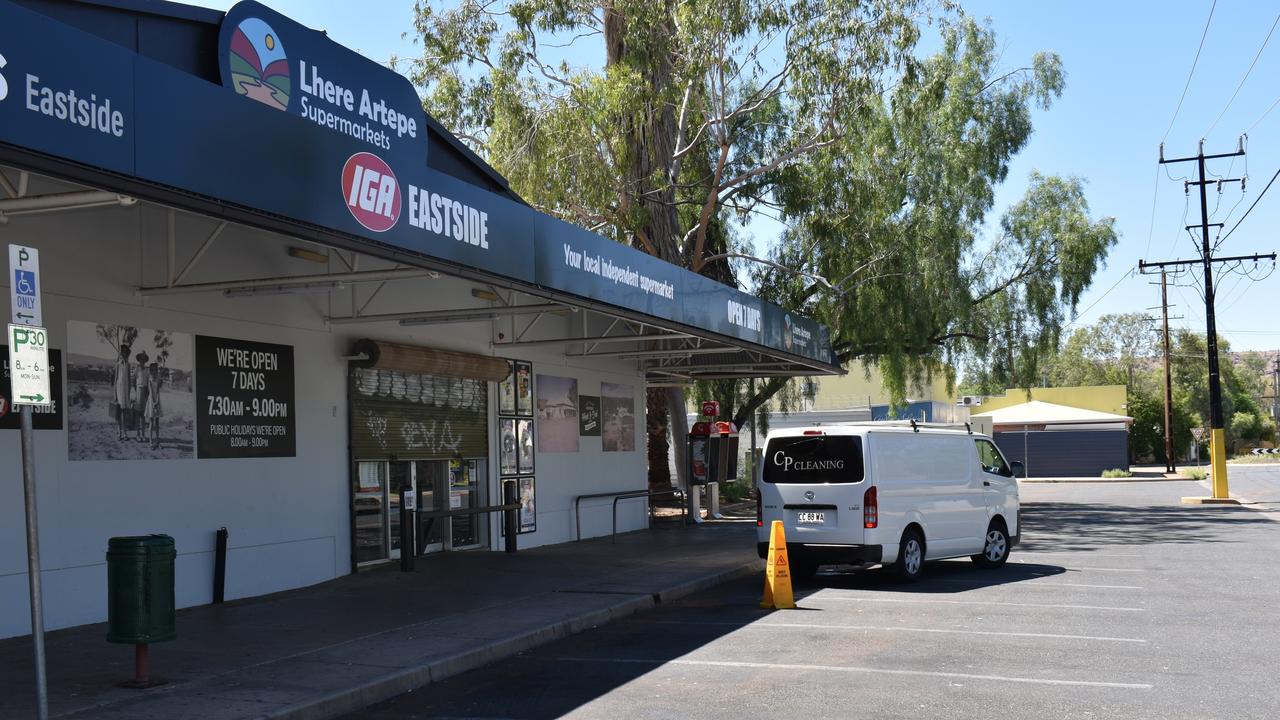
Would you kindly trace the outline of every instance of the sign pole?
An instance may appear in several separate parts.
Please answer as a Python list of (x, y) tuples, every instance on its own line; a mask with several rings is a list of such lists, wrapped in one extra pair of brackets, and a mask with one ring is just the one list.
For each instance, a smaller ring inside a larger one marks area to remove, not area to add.
[(22, 405), (20, 413), (21, 452), (27, 547), (27, 556), (32, 635), (36, 676), (37, 720), (48, 720), (48, 703), (40, 563), (39, 552), (32, 411), (32, 405)]
[(52, 406), (48, 352), (48, 334), (43, 327), (39, 273), (39, 254), (36, 248), (10, 244), (8, 249), (11, 292), (11, 321), (6, 336), (9, 347), (9, 371), (13, 405), (20, 408), (20, 438), (32, 637), (36, 678), (37, 720), (48, 720), (48, 701), (39, 543), (36, 474), (34, 452), (33, 405)]

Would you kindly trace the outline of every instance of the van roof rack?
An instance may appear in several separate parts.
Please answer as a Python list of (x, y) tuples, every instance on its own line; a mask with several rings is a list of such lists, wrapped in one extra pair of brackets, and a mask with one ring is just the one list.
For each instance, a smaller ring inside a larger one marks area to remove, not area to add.
[(876, 420), (852, 421), (824, 424), (828, 426), (842, 427), (855, 426), (888, 427), (911, 427), (915, 433), (922, 428), (943, 429), (960, 431), (963, 427), (971, 435), (973, 431), (968, 422), (961, 423), (959, 422), (953, 423), (920, 421), (913, 419), (903, 420)]

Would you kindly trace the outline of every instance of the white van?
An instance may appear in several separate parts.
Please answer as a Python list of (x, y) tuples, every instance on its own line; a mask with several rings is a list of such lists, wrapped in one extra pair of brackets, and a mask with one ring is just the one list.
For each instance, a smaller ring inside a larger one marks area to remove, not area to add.
[(757, 477), (758, 552), (765, 557), (772, 520), (783, 521), (792, 575), (802, 578), (813, 575), (821, 564), (884, 565), (908, 582), (920, 576), (925, 560), (970, 556), (980, 567), (1002, 566), (1020, 535), (1017, 477), (1021, 463), (1008, 464), (992, 440), (986, 435), (956, 430), (868, 423), (785, 429), (768, 434)]

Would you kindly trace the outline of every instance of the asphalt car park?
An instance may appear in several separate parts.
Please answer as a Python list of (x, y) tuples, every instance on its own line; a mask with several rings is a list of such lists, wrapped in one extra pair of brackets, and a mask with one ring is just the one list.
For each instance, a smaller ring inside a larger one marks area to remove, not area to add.
[(1272, 718), (1280, 700), (1273, 670), (1280, 658), (1273, 621), (1280, 588), (1280, 527), (1273, 513), (1248, 508), (1183, 506), (1180, 496), (1204, 493), (1194, 482), (1023, 485), (1025, 536), (1003, 569), (981, 570), (965, 559), (930, 563), (922, 581), (902, 586), (882, 572), (825, 570), (796, 589), (798, 610), (760, 611), (758, 578), (734, 582), (670, 605), (553, 643), (512, 659), (428, 686), (350, 716), (354, 718), (784, 718)]

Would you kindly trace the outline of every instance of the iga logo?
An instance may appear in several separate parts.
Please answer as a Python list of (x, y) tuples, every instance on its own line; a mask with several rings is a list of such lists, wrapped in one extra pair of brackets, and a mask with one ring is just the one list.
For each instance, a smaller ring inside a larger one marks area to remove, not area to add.
[(384, 232), (395, 226), (401, 213), (401, 196), (396, 178), (390, 167), (378, 156), (365, 152), (353, 154), (346, 162), (342, 174), (342, 190), (347, 207), (355, 219), (366, 228), (375, 232)]
[[(8, 88), (7, 82), (2, 74), (0, 77), (0, 102), (7, 98)], [(0, 53), (0, 69), (3, 69), (7, 65), (7, 61), (4, 56)]]

